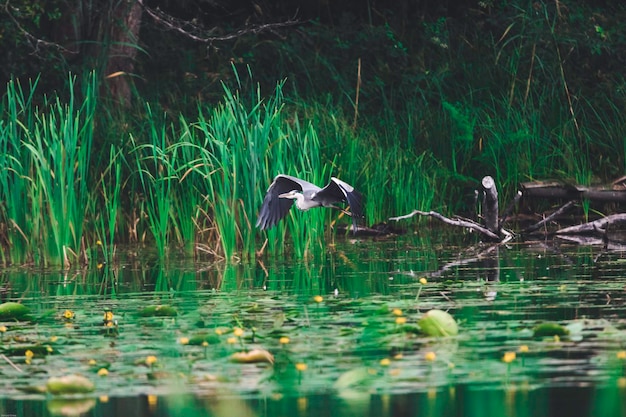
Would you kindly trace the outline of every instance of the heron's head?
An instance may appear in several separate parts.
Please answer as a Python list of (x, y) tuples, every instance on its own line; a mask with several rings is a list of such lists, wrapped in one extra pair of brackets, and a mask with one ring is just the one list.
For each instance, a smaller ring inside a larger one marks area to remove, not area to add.
[(302, 194), (295, 190), (293, 190), (286, 193), (281, 194), (278, 196), (279, 198), (294, 199), (298, 199), (298, 196), (301, 196)]

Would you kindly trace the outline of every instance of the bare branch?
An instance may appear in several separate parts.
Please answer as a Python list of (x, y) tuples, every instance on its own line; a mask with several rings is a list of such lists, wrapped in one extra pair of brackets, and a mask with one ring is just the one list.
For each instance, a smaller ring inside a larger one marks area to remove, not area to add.
[(170, 15), (154, 9), (150, 8), (144, 4), (143, 0), (137, 0), (146, 12), (149, 15), (158, 23), (171, 30), (179, 33), (188, 38), (201, 43), (210, 43), (218, 41), (224, 41), (234, 39), (249, 34), (257, 34), (279, 28), (300, 24), (301, 22), (292, 18), (286, 21), (249, 26), (228, 34), (221, 36), (210, 36), (200, 35), (197, 33), (207, 33), (210, 35), (215, 29), (208, 30), (201, 28), (186, 20), (177, 19)]
[(575, 205), (575, 200), (570, 200), (564, 205), (550, 215), (535, 224), (528, 227), (521, 232), (524, 234), (531, 233), (539, 229), (546, 224), (556, 217), (566, 212)]
[(476, 223), (472, 222), (468, 220), (456, 219), (451, 219), (444, 216), (439, 213), (432, 211), (428, 212), (424, 212), (419, 210), (412, 210), (414, 211), (404, 216), (392, 217), (388, 219), (396, 221), (403, 219), (407, 219), (416, 215), (428, 216), (433, 217), (447, 224), (455, 226), (464, 227), (478, 232), (494, 240), (500, 240), (499, 236), (488, 229)]
[(51, 42), (38, 38), (25, 29), (18, 21), (12, 13), (10, 4), (10, 0), (7, 0), (3, 7), (4, 11), (19, 31), (24, 35), (33, 51), (32, 52), (33, 55), (38, 55), (41, 48), (50, 48), (55, 49), (63, 53), (74, 54), (77, 52), (69, 50), (58, 43)]

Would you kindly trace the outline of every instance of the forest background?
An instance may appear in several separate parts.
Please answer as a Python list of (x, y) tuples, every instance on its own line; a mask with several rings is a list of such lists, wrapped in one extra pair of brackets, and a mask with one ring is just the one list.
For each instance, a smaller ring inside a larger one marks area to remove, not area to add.
[(113, 258), (117, 244), (139, 241), (155, 245), (163, 256), (174, 248), (221, 258), (238, 259), (290, 251), (300, 257), (322, 246), (331, 216), (320, 212), (304, 219), (296, 215), (268, 233), (255, 230), (254, 222), (266, 188), (277, 173), (289, 173), (322, 184), (333, 174), (354, 185), (367, 196), (365, 224), (371, 225), (414, 209), (466, 214), (473, 210), (473, 192), (484, 175), (494, 176), (503, 202), (511, 200), (520, 182), (547, 178), (585, 185), (608, 182), (623, 175), (626, 162), (626, 134), (624, 66), (626, 55), (626, 5), (608, 1), (348, 1), (76, 1), (7, 1), (0, 7), (0, 86), (3, 98), (0, 121), (0, 242), (2, 263), (75, 264)]

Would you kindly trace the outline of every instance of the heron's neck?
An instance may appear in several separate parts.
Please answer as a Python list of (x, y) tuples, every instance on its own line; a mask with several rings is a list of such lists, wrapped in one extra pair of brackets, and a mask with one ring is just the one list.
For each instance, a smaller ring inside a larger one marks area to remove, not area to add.
[(297, 208), (303, 211), (305, 211), (309, 209), (311, 207), (306, 204), (305, 199), (303, 194), (299, 193), (296, 193), (294, 197), (296, 201), (295, 202)]

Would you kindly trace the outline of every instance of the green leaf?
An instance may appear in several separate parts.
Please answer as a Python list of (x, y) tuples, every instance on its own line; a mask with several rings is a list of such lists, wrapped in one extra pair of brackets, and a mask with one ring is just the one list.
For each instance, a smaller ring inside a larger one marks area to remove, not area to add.
[(20, 303), (12, 302), (6, 302), (1, 304), (0, 305), (0, 320), (4, 320), (17, 319), (21, 318), (29, 314), (30, 312), (29, 308)]
[(418, 322), (419, 325), (422, 332), (427, 335), (433, 337), (439, 337), (454, 336), (458, 334), (458, 325), (452, 316), (448, 313), (437, 309), (433, 309), (424, 314)]

